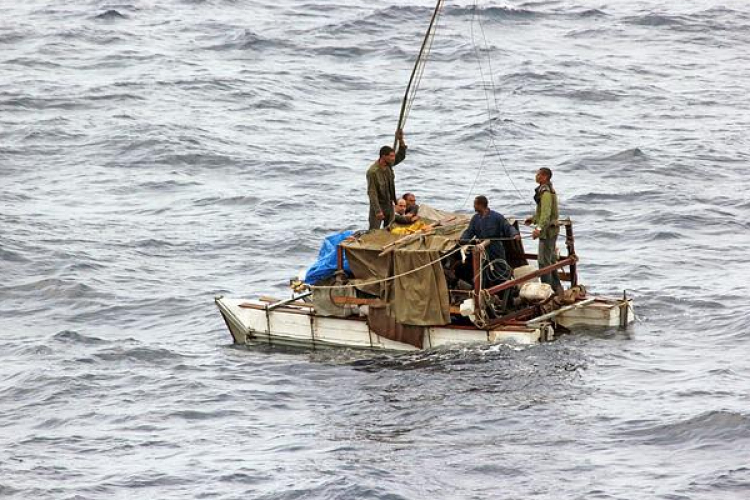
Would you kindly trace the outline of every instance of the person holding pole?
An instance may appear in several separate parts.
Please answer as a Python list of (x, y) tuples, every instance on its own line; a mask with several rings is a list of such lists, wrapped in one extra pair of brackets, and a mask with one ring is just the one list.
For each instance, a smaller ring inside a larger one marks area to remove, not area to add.
[(388, 226), (394, 219), (394, 206), (397, 201), (395, 187), (395, 175), (392, 167), (403, 161), (406, 156), (407, 145), (405, 144), (403, 132), (400, 128), (396, 133), (396, 138), (398, 145), (398, 153), (391, 146), (383, 146), (380, 150), (379, 159), (370, 166), (366, 174), (367, 182), (367, 191), (369, 199), (369, 230)]

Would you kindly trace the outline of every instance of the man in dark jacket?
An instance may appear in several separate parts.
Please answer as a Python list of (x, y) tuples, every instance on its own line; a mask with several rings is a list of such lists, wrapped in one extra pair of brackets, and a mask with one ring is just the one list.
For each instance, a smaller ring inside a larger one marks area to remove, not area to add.
[(398, 152), (389, 146), (383, 146), (380, 150), (379, 159), (369, 167), (366, 175), (367, 181), (367, 190), (370, 204), (369, 217), (369, 229), (377, 229), (381, 227), (387, 227), (392, 221), (394, 217), (394, 205), (397, 200), (395, 193), (395, 178), (393, 167), (403, 161), (406, 155), (407, 147), (404, 140), (403, 131), (399, 129), (396, 133), (396, 138), (399, 144)]
[[(476, 240), (490, 240), (486, 245), (486, 252), (489, 262), (482, 264), (486, 266), (491, 262), (498, 260), (505, 261), (505, 252), (503, 240), (510, 239), (520, 239), (520, 235), (516, 229), (507, 221), (503, 215), (490, 209), (488, 205), (488, 199), (484, 196), (476, 196), (474, 203), (474, 208), (476, 213), (472, 218), (468, 227), (461, 236), (461, 241)], [(506, 271), (510, 272), (510, 269), (506, 262)], [(484, 276), (487, 277), (487, 270), (485, 270)], [(504, 265), (501, 261), (498, 266)], [(484, 281), (489, 281), (486, 277)]]

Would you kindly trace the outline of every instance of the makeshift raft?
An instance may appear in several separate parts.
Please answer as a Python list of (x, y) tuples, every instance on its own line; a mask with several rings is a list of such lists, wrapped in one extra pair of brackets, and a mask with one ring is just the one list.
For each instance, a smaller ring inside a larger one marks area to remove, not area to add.
[[(450, 345), (484, 343), (532, 344), (549, 341), (577, 327), (596, 328), (626, 327), (635, 320), (632, 300), (628, 297), (610, 298), (590, 296), (578, 282), (578, 260), (575, 251), (572, 220), (559, 220), (558, 225), (564, 229), (567, 254), (554, 265), (539, 269), (529, 265), (537, 256), (524, 251), (522, 240), (503, 240), (506, 256), (504, 263), (486, 262), (485, 241), (466, 244), (458, 239), (468, 223), (466, 216), (435, 211), (425, 208), (438, 222), (426, 230), (407, 237), (393, 235), (385, 230), (368, 231), (338, 243), (336, 265), (328, 280), (314, 285), (292, 282), (298, 294), (284, 300), (263, 297), (252, 300), (217, 297), (215, 301), (236, 344), (260, 344), (306, 348), (344, 348), (401, 351), (428, 349)], [(557, 270), (561, 279), (569, 284), (563, 295), (551, 295), (548, 285), (539, 283), (539, 277)], [(507, 264), (508, 279), (504, 281), (493, 265)]]

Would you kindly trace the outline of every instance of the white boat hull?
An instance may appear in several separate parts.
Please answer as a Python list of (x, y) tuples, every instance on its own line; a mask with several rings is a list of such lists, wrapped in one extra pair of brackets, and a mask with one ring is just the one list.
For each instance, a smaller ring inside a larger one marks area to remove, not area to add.
[[(357, 317), (345, 318), (318, 316), (310, 306), (292, 304), (268, 310), (268, 302), (217, 297), (216, 303), (236, 344), (260, 344), (318, 349), (329, 348), (341, 348), (395, 351), (413, 351), (419, 349), (409, 344), (395, 341), (382, 337), (371, 330), (365, 319)], [(427, 349), (449, 345), (482, 343), (491, 344), (498, 343), (528, 345), (553, 340), (555, 335), (554, 323), (545, 321), (526, 325), (503, 326), (488, 331), (472, 327), (446, 326), (425, 328), (423, 346)], [(560, 314), (553, 321), (564, 326), (613, 327), (631, 322), (634, 318), (629, 301), (625, 301), (625, 307), (621, 307), (620, 301), (598, 301), (583, 307), (575, 308)]]

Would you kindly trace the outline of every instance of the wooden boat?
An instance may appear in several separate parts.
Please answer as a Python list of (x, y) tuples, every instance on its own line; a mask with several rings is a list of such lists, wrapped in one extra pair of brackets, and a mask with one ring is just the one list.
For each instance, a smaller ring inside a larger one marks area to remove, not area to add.
[[(236, 344), (262, 344), (308, 348), (347, 348), (397, 351), (434, 348), (450, 345), (476, 343), (499, 343), (530, 344), (551, 341), (562, 333), (581, 326), (591, 328), (626, 327), (635, 320), (631, 298), (590, 297), (578, 282), (578, 258), (575, 253), (572, 220), (559, 220), (558, 226), (565, 229), (566, 256), (553, 265), (540, 269), (528, 265), (538, 257), (525, 252), (521, 240), (504, 241), (506, 274), (501, 279), (486, 270), (498, 263), (485, 261), (485, 242), (461, 242), (459, 236), (469, 221), (465, 215), (429, 210), (427, 216), (434, 224), (412, 236), (399, 237), (384, 230), (370, 231), (338, 244), (334, 277), (326, 283), (305, 285), (295, 281), (293, 289), (299, 294), (285, 300), (262, 298), (251, 300), (216, 297), (215, 302)], [(397, 130), (403, 127), (426, 63), (444, 0), (438, 0), (404, 95)], [(559, 271), (560, 279), (570, 284), (564, 294), (554, 296), (539, 283), (539, 277)], [(345, 271), (345, 263), (352, 265), (349, 273)]]
[[(285, 346), (313, 349), (328, 348), (342, 348), (400, 351), (435, 348), (450, 345), (481, 343), (501, 343), (527, 345), (550, 341), (576, 327), (595, 328), (627, 327), (635, 318), (632, 299), (625, 296), (621, 298), (590, 297), (578, 283), (577, 270), (578, 260), (575, 254), (572, 221), (564, 220), (558, 222), (566, 231), (567, 256), (554, 265), (532, 271), (514, 279), (489, 287), (484, 285), (481, 272), (482, 254), (478, 244), (448, 246), (442, 254), (443, 259), (457, 248), (470, 255), (466, 266), (470, 266), (475, 278), (472, 290), (450, 289), (450, 322), (438, 325), (406, 326), (393, 321), (384, 328), (381, 319), (387, 317), (388, 300), (356, 290), (326, 298), (338, 285), (320, 287), (323, 303), (313, 295), (317, 287), (285, 300), (264, 297), (248, 300), (218, 296), (215, 300), (235, 344)], [(539, 276), (560, 270), (560, 278), (571, 285), (566, 291), (568, 303), (553, 303), (558, 297), (523, 302), (519, 305), (501, 308), (502, 314), (498, 314), (498, 303), (508, 302), (508, 295), (519, 297), (518, 290), (526, 284), (538, 282)], [(509, 260), (516, 263), (515, 269), (528, 268), (527, 261), (536, 259), (537, 255), (524, 253), (522, 241), (504, 241)], [(353, 252), (356, 242), (348, 241), (337, 246), (337, 276), (342, 277), (345, 254)], [(379, 325), (373, 323), (374, 311), (381, 311)], [(342, 314), (331, 313), (332, 306), (341, 310)], [(411, 328), (411, 336), (401, 330)], [(412, 241), (411, 246), (425, 244)], [(405, 252), (416, 251), (412, 247)], [(423, 240), (428, 237), (416, 235)], [(371, 286), (366, 283), (359, 288)]]
[[(315, 315), (315, 308), (299, 299), (279, 305), (265, 300), (251, 300), (235, 299), (219, 296), (215, 301), (236, 344), (251, 345), (287, 346), (308, 349), (341, 348), (393, 351), (409, 351), (420, 349), (410, 344), (389, 339), (370, 330), (366, 317), (336, 318)], [(597, 298), (576, 304), (553, 318), (513, 323), (482, 329), (474, 327), (448, 325), (426, 328), (422, 342), (424, 349), (480, 343), (529, 345), (554, 340), (561, 326), (570, 329), (577, 327), (604, 328), (630, 324), (634, 319), (632, 300)]]

